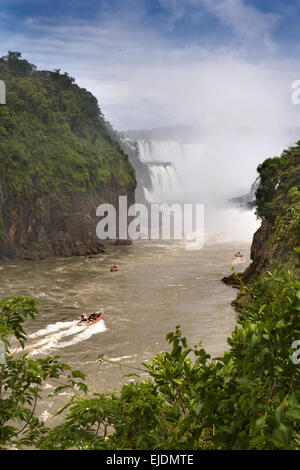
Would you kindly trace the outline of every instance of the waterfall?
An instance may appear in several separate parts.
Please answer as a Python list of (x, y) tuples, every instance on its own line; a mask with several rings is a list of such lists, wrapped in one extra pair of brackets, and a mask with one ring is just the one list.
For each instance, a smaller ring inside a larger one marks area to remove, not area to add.
[(260, 177), (261, 176), (258, 176), (252, 185), (251, 188), (249, 196), (249, 202), (252, 203), (255, 201), (256, 196), (256, 192), (259, 187), (261, 182)]
[(171, 162), (177, 165), (182, 163), (184, 159), (184, 153), (183, 146), (179, 142), (173, 141), (156, 141), (151, 139), (149, 140), (138, 140), (137, 142), (140, 159), (145, 163), (158, 162), (164, 162), (166, 163)]
[(179, 142), (171, 141), (158, 141), (150, 139), (151, 140), (138, 140), (137, 143), (138, 152), (140, 160), (148, 166), (149, 174), (151, 182), (151, 188), (144, 188), (145, 197), (150, 202), (163, 202), (172, 198), (179, 186), (177, 170), (184, 164), (184, 155), (183, 148)]
[(160, 192), (164, 192), (169, 193), (176, 190), (178, 184), (176, 172), (174, 168), (169, 164), (165, 166), (152, 165), (149, 167), (151, 180), (152, 185), (154, 190), (156, 190)]
[(150, 143), (146, 141), (142, 140), (140, 142), (140, 139), (137, 143), (140, 160), (145, 163), (148, 163), (150, 160), (151, 162), (151, 156)]
[(259, 143), (246, 135), (249, 144), (246, 148), (243, 144), (244, 138), (239, 129), (230, 134), (225, 130), (220, 129), (217, 133), (200, 129), (192, 135), (184, 132), (171, 132), (167, 130), (154, 130), (148, 132), (145, 130), (128, 132), (128, 139), (133, 143), (135, 150), (135, 157), (141, 169), (139, 175), (140, 190), (136, 202), (160, 203), (185, 205), (192, 204), (201, 204), (205, 206), (205, 227), (206, 239), (222, 241), (235, 240), (249, 240), (257, 227), (257, 222), (253, 208), (255, 193), (261, 181), (257, 178), (250, 189), (251, 183), (254, 179), (255, 169), (250, 165), (259, 148)]

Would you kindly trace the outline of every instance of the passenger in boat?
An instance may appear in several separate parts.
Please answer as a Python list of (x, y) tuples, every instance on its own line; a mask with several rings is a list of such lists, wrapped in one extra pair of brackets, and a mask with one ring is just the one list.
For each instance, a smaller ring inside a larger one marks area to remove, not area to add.
[(243, 258), (243, 254), (239, 252), (241, 251), (238, 251), (237, 253), (237, 254), (234, 255), (236, 259), (237, 258)]
[(92, 322), (98, 319), (100, 315), (100, 313), (96, 312), (95, 312), (89, 315), (89, 321)]
[(87, 316), (83, 314), (82, 316), (81, 314), (80, 322), (84, 321), (88, 321), (88, 317)]

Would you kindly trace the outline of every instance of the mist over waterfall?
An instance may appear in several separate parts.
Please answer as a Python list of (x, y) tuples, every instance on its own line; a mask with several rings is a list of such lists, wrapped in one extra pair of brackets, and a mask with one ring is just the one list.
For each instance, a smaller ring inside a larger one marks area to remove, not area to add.
[[(280, 131), (276, 134), (264, 132), (257, 128), (232, 126), (229, 122), (222, 127), (208, 129), (199, 127), (155, 129), (143, 131), (128, 131), (125, 136), (135, 146), (139, 160), (147, 170), (148, 176), (147, 183), (142, 182), (144, 197), (150, 203), (204, 204), (206, 243), (222, 241), (250, 242), (254, 233), (260, 224), (255, 215), (252, 203), (258, 183), (256, 169), (259, 163), (267, 157), (278, 155), (288, 143), (292, 143), (292, 137)], [(241, 205), (235, 202), (242, 200)]]
[(143, 162), (148, 163), (152, 163), (153, 161), (162, 162), (169, 162), (171, 157), (173, 164), (181, 164), (184, 157), (184, 146), (178, 142), (174, 141), (162, 141), (150, 139), (151, 140), (138, 140), (137, 143), (140, 157)]

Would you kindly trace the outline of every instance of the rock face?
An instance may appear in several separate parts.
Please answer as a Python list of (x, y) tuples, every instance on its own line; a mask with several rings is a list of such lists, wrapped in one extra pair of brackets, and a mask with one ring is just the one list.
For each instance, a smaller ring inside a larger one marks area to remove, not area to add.
[[(254, 234), (252, 243), (250, 256), (252, 261), (243, 273), (239, 274), (239, 276), (242, 280), (246, 284), (258, 278), (258, 277), (272, 266), (273, 261), (279, 261), (283, 262), (289, 260), (287, 248), (284, 243), (271, 243), (272, 239), (273, 224), (270, 221), (264, 220), (259, 228)], [(223, 282), (234, 287), (237, 287), (237, 282), (236, 278), (233, 274), (222, 279)]]
[[(262, 221), (261, 226), (254, 235), (251, 250), (251, 258), (252, 262), (244, 272), (238, 275), (242, 280), (246, 284), (256, 279), (267, 270), (271, 269), (274, 261), (286, 266), (295, 267), (296, 258), (290, 244), (288, 226), (296, 216), (297, 206), (294, 207), (291, 221), (291, 215), (286, 212), (288, 207), (294, 202), (295, 192), (300, 191), (300, 140), (295, 146), (283, 151), (280, 157), (268, 158), (261, 164), (257, 168), (259, 176), (252, 187), (253, 203), (256, 209), (256, 213)], [(281, 230), (280, 235), (280, 241), (274, 242), (273, 235), (276, 225), (276, 221), (280, 223)], [(223, 278), (224, 282), (231, 285), (237, 285), (236, 276), (232, 275), (227, 277)], [(300, 242), (295, 239), (293, 243)]]
[[(89, 192), (85, 195), (76, 196), (73, 201), (68, 200), (69, 204), (60, 200), (60, 195), (40, 195), (32, 201), (31, 205), (18, 204), (16, 208), (12, 202), (6, 206), (6, 229), (3, 235), (1, 254), (5, 256), (29, 259), (41, 259), (51, 255), (64, 257), (93, 255), (103, 252), (104, 244), (96, 237), (96, 226), (99, 220), (96, 216), (96, 209), (100, 204), (109, 202), (117, 208), (119, 195), (116, 188), (115, 198), (112, 193), (110, 198), (100, 192)], [(134, 204), (134, 186), (128, 189), (127, 193), (129, 204)]]
[(148, 202), (145, 196), (144, 188), (152, 189), (151, 177), (148, 165), (141, 161), (138, 148), (137, 142), (133, 141), (118, 134), (116, 137), (122, 149), (128, 156), (130, 162), (134, 169), (135, 169), (137, 182), (135, 197), (137, 202), (147, 205)]
[(132, 205), (135, 201), (136, 176), (127, 156), (113, 137), (94, 96), (74, 83), (74, 79), (66, 73), (43, 71), (37, 71), (35, 66), (20, 58), (20, 53), (10, 53), (0, 59), (0, 76), (7, 84), (7, 106), (0, 107), (0, 257), (15, 257), (27, 259), (38, 259), (50, 256), (95, 255), (103, 250), (103, 243), (96, 237), (96, 226), (100, 219), (95, 213), (99, 204), (112, 204), (118, 212), (119, 196), (127, 196), (128, 205)]

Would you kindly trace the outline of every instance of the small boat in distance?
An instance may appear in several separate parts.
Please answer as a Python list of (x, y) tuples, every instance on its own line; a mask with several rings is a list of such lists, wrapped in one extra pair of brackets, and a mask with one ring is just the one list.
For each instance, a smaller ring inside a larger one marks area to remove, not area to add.
[(120, 266), (115, 265), (111, 266), (110, 271), (113, 272), (117, 271), (121, 268), (118, 267)]
[(80, 321), (75, 325), (78, 326), (83, 326), (88, 327), (100, 321), (102, 318), (104, 314), (104, 310), (102, 309), (100, 310), (95, 312), (88, 315), (82, 315)]
[(234, 256), (233, 259), (234, 264), (238, 263), (242, 263), (245, 262), (245, 258), (244, 258), (243, 254), (238, 251)]

